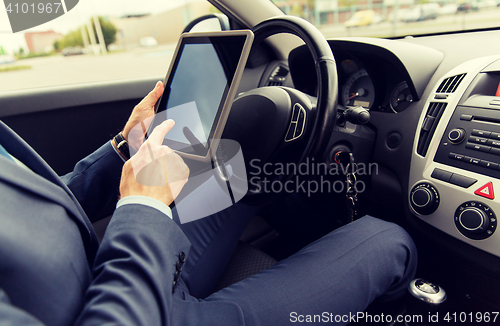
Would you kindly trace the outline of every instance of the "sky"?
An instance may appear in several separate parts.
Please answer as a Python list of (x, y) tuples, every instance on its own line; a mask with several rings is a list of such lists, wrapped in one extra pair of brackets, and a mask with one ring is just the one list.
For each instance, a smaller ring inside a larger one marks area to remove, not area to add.
[(51, 21), (27, 30), (16, 33), (12, 33), (4, 3), (0, 3), (0, 45), (6, 52), (11, 54), (23, 46), (27, 51), (27, 46), (24, 37), (24, 32), (37, 32), (53, 30), (64, 34), (77, 28), (88, 20), (92, 14), (106, 16), (121, 16), (127, 14), (149, 13), (156, 14), (192, 1), (194, 0), (80, 0), (75, 8), (65, 14)]

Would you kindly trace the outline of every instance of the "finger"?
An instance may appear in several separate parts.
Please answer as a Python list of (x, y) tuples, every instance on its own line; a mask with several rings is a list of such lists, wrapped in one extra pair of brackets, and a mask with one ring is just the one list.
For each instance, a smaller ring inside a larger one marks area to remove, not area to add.
[(173, 128), (175, 124), (174, 120), (170, 119), (168, 119), (156, 127), (155, 128), (149, 137), (148, 140), (152, 145), (160, 145), (162, 144), (165, 137), (169, 131)]
[(153, 90), (146, 95), (143, 99), (137, 106), (137, 107), (142, 108), (148, 108), (154, 106), (154, 105), (161, 96), (163, 94), (164, 86), (163, 88), (163, 83), (160, 81), (158, 81), (155, 86)]

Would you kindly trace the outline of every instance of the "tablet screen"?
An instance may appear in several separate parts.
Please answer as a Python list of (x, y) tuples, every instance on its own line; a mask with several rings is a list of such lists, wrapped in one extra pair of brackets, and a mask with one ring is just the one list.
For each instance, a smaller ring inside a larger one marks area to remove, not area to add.
[(165, 138), (164, 144), (178, 152), (200, 157), (207, 157), (210, 147), (215, 139), (221, 135), (228, 114), (250, 49), (252, 34), (247, 31), (236, 31), (205, 34), (186, 34), (181, 37), (169, 71), (166, 77), (164, 93), (156, 108), (156, 115), (153, 127), (167, 119), (173, 119), (176, 123), (174, 127)]

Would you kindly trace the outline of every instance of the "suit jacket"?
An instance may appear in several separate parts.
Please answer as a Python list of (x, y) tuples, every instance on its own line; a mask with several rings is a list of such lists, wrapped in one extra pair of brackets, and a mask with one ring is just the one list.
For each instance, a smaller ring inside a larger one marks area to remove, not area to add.
[(122, 162), (109, 142), (78, 163), (73, 172), (61, 178), (21, 139), (0, 121), (0, 142), (8, 152), (29, 167), (30, 171), (0, 155), (0, 324), (15, 325), (102, 325), (106, 323), (121, 325), (243, 325), (243, 314), (238, 305), (227, 301), (204, 302), (191, 297), (182, 279), (182, 268), (190, 249), (190, 243), (176, 223), (155, 208), (134, 204), (121, 206), (114, 213), (100, 246), (90, 223), (109, 215), (116, 205)]

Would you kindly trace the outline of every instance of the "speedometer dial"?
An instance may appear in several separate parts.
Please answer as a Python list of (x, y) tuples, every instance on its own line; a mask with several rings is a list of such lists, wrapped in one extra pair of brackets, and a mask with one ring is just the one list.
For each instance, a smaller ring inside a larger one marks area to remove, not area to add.
[(373, 84), (368, 74), (365, 69), (361, 69), (356, 72), (350, 75), (346, 81), (343, 88), (342, 94), (342, 98), (344, 106), (360, 106), (370, 110), (374, 102), (375, 98), (375, 89)]
[(390, 106), (392, 110), (396, 113), (401, 112), (408, 108), (413, 101), (413, 98), (408, 87), (407, 82), (403, 81), (395, 87), (395, 88), (391, 93), (390, 102)]

